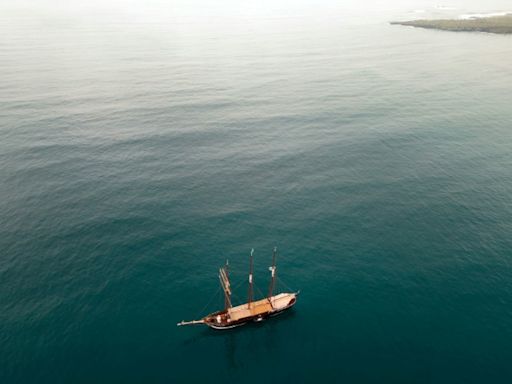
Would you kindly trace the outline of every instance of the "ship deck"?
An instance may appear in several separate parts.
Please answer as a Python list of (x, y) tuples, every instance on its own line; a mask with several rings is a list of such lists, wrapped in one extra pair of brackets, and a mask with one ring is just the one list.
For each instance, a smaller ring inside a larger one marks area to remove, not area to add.
[(244, 318), (253, 317), (282, 309), (288, 306), (291, 300), (297, 296), (293, 293), (282, 293), (271, 297), (271, 299), (265, 298), (251, 303), (250, 307), (247, 303), (227, 309), (231, 321), (236, 321)]

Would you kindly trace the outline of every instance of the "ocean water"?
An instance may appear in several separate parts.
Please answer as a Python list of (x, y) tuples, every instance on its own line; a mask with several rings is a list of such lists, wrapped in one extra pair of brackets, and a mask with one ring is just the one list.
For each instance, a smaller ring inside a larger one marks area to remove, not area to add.
[[(204, 382), (277, 383), (512, 383), (512, 38), (508, 36), (431, 31), (388, 25), (389, 20), (507, 11), (507, 2), (455, 1), (445, 6), (433, 1), (365, 2), (207, 2), (150, 3), (3, 2), (0, 14), (0, 383), (197, 383)], [(216, 270), (229, 258), (237, 302), (245, 301), (249, 251), (255, 249), (255, 281), (260, 290), (266, 292), (273, 245), (278, 247), (279, 288), (302, 290), (295, 308), (281, 317), (224, 333), (201, 327), (176, 327), (177, 321), (195, 319), (222, 306)]]

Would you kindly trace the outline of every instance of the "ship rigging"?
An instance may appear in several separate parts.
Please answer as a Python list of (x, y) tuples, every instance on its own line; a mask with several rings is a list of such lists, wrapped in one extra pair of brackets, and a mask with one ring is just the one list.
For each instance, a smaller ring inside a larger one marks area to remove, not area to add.
[(258, 322), (282, 313), (295, 305), (299, 291), (295, 292), (285, 292), (274, 295), (277, 275), (276, 260), (277, 252), (277, 248), (274, 248), (272, 258), (272, 264), (269, 268), (271, 275), (267, 296), (261, 299), (254, 300), (253, 263), (253, 256), (254, 250), (251, 250), (249, 261), (248, 288), (248, 299), (247, 303), (235, 306), (232, 305), (232, 294), (231, 285), (229, 277), (229, 262), (219, 269), (219, 281), (224, 297), (224, 309), (219, 311), (213, 312), (198, 320), (184, 321), (177, 323), (178, 326), (202, 324), (214, 329), (231, 329), (251, 322)]

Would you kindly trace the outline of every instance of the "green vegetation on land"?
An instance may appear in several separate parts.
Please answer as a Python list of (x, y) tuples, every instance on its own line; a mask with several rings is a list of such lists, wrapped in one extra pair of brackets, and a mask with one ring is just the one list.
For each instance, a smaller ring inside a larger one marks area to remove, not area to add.
[(418, 20), (398, 22), (391, 22), (391, 24), (397, 25), (401, 25), (432, 29), (461, 32), (484, 32), (502, 34), (512, 34), (512, 14), (507, 15), (469, 19), (451, 19), (429, 20)]

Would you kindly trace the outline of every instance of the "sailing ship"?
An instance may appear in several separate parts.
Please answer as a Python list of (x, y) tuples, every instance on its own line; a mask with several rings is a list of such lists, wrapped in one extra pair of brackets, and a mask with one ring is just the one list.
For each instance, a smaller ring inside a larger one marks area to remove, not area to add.
[(277, 248), (273, 249), (272, 265), (269, 269), (271, 276), (267, 297), (257, 300), (253, 300), (253, 256), (254, 250), (251, 250), (250, 256), (248, 282), (248, 302), (237, 306), (233, 306), (231, 300), (232, 294), (228, 268), (229, 264), (227, 260), (224, 267), (219, 269), (219, 278), (221, 287), (224, 293), (224, 301), (225, 305), (223, 310), (211, 313), (199, 320), (182, 321), (176, 325), (181, 326), (199, 324), (204, 324), (211, 328), (221, 330), (234, 328), (252, 322), (260, 322), (271, 316), (275, 316), (292, 307), (296, 302), (299, 292), (285, 292), (274, 295), (276, 279), (276, 260)]

